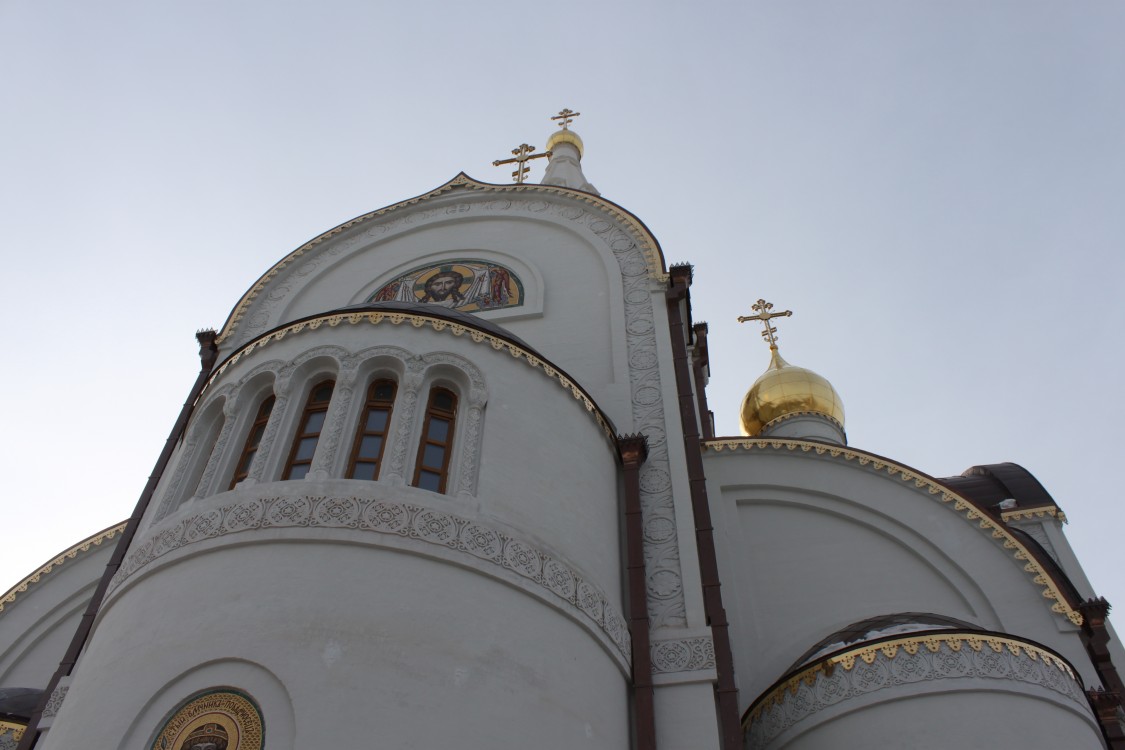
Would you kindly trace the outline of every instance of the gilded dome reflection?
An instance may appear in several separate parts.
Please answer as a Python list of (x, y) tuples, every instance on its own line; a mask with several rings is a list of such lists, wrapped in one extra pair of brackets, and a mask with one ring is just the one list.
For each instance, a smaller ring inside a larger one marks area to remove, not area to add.
[(766, 426), (780, 418), (800, 413), (815, 413), (829, 417), (844, 426), (844, 410), (842, 401), (829, 381), (811, 370), (791, 365), (784, 360), (775, 347), (768, 370), (756, 380), (745, 396), (741, 410), (741, 426), (744, 435), (758, 436)]

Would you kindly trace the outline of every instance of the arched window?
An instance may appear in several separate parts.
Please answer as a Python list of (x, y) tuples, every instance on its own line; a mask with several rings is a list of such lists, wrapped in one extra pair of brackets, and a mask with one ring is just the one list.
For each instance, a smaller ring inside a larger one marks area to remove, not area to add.
[(413, 485), (439, 493), (445, 492), (456, 417), (457, 397), (448, 389), (435, 387), (430, 392), (420, 444), (415, 466)]
[(334, 381), (328, 380), (317, 384), (311, 390), (295, 436), (282, 479), (303, 479), (311, 467), (312, 460), (327, 413), (334, 386)]
[(260, 405), (237, 464), (235, 473), (228, 489), (234, 489), (237, 484), (247, 478), (251, 466), (266, 428), (275, 400), (274, 396), (270, 394)]
[(396, 392), (396, 384), (389, 380), (377, 380), (371, 384), (358, 429), (347, 474), (348, 478), (371, 480), (378, 478)]

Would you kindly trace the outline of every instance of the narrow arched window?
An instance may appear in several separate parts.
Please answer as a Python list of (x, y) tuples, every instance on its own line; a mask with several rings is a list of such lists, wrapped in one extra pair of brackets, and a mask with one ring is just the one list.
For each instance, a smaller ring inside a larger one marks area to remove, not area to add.
[(422, 434), (415, 466), (413, 485), (436, 492), (443, 493), (446, 487), (456, 416), (457, 398), (452, 392), (444, 388), (433, 388), (430, 392)]
[(348, 478), (371, 480), (378, 478), (396, 392), (396, 384), (389, 380), (377, 380), (370, 386), (354, 443), (352, 454), (347, 474)]
[(260, 405), (237, 464), (229, 489), (234, 489), (237, 484), (248, 477), (249, 471), (256, 454), (267, 425), (275, 400), (274, 396), (270, 394)]
[(328, 380), (317, 384), (311, 390), (295, 436), (282, 479), (303, 479), (310, 469), (313, 457), (326, 417), (334, 386), (334, 381)]

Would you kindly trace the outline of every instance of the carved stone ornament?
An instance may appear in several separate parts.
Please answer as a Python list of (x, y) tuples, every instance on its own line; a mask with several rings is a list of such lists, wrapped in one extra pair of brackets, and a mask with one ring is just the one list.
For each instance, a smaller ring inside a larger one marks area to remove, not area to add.
[[(1090, 709), (1077, 678), (1066, 661), (1045, 649), (1017, 639), (970, 632), (958, 633), (924, 634), (863, 646), (830, 656), (803, 669), (759, 700), (743, 720), (749, 739), (748, 748), (765, 748), (783, 733), (811, 719), (822, 710), (886, 691), (886, 700), (894, 700), (894, 689), (899, 686), (931, 687), (934, 693), (968, 688), (957, 681), (982, 678), (997, 681), (997, 689), (1002, 689), (1001, 681), (1023, 683), (1044, 688), (1074, 703), (1077, 710), (1088, 716)], [(978, 682), (972, 689), (982, 690)]]
[(69, 689), (69, 685), (63, 685), (59, 684), (52, 693), (42, 713), (42, 718), (47, 718), (56, 716), (66, 696)]
[(545, 600), (553, 603), (589, 630), (625, 671), (628, 667), (631, 642), (626, 621), (602, 591), (573, 566), (554, 557), (532, 543), (489, 525), (447, 512), (379, 497), (299, 495), (292, 496), (240, 498), (231, 503), (192, 513), (137, 540), (110, 583), (107, 598), (131, 576), (168, 553), (199, 542), (259, 529), (339, 528), (369, 532), (368, 543), (379, 546), (393, 541), (422, 555), (437, 548), (463, 556), (465, 567), (505, 580), (515, 579)]
[(160, 729), (150, 746), (151, 750), (262, 750), (264, 743), (264, 725), (260, 710), (248, 696), (240, 692), (228, 689), (207, 692), (192, 698), (175, 711)]
[(652, 668), (654, 674), (685, 672), (716, 668), (714, 645), (711, 637), (702, 637), (654, 641), (651, 646)]

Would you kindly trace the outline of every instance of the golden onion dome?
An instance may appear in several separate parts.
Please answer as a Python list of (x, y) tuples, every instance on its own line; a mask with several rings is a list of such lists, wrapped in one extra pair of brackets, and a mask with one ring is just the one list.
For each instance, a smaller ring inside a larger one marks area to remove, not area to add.
[(770, 366), (753, 384), (743, 400), (741, 411), (741, 424), (743, 433), (751, 437), (759, 435), (770, 424), (781, 419), (804, 413), (811, 413), (827, 417), (836, 422), (843, 428), (844, 412), (842, 401), (829, 381), (811, 370), (791, 365), (784, 360), (775, 347), (771, 347), (772, 355)]
[(567, 129), (562, 129), (554, 132), (549, 138), (546, 145), (546, 151), (552, 151), (559, 143), (568, 143), (572, 144), (577, 148), (580, 159), (584, 154), (584, 146), (581, 138), (574, 131)]

